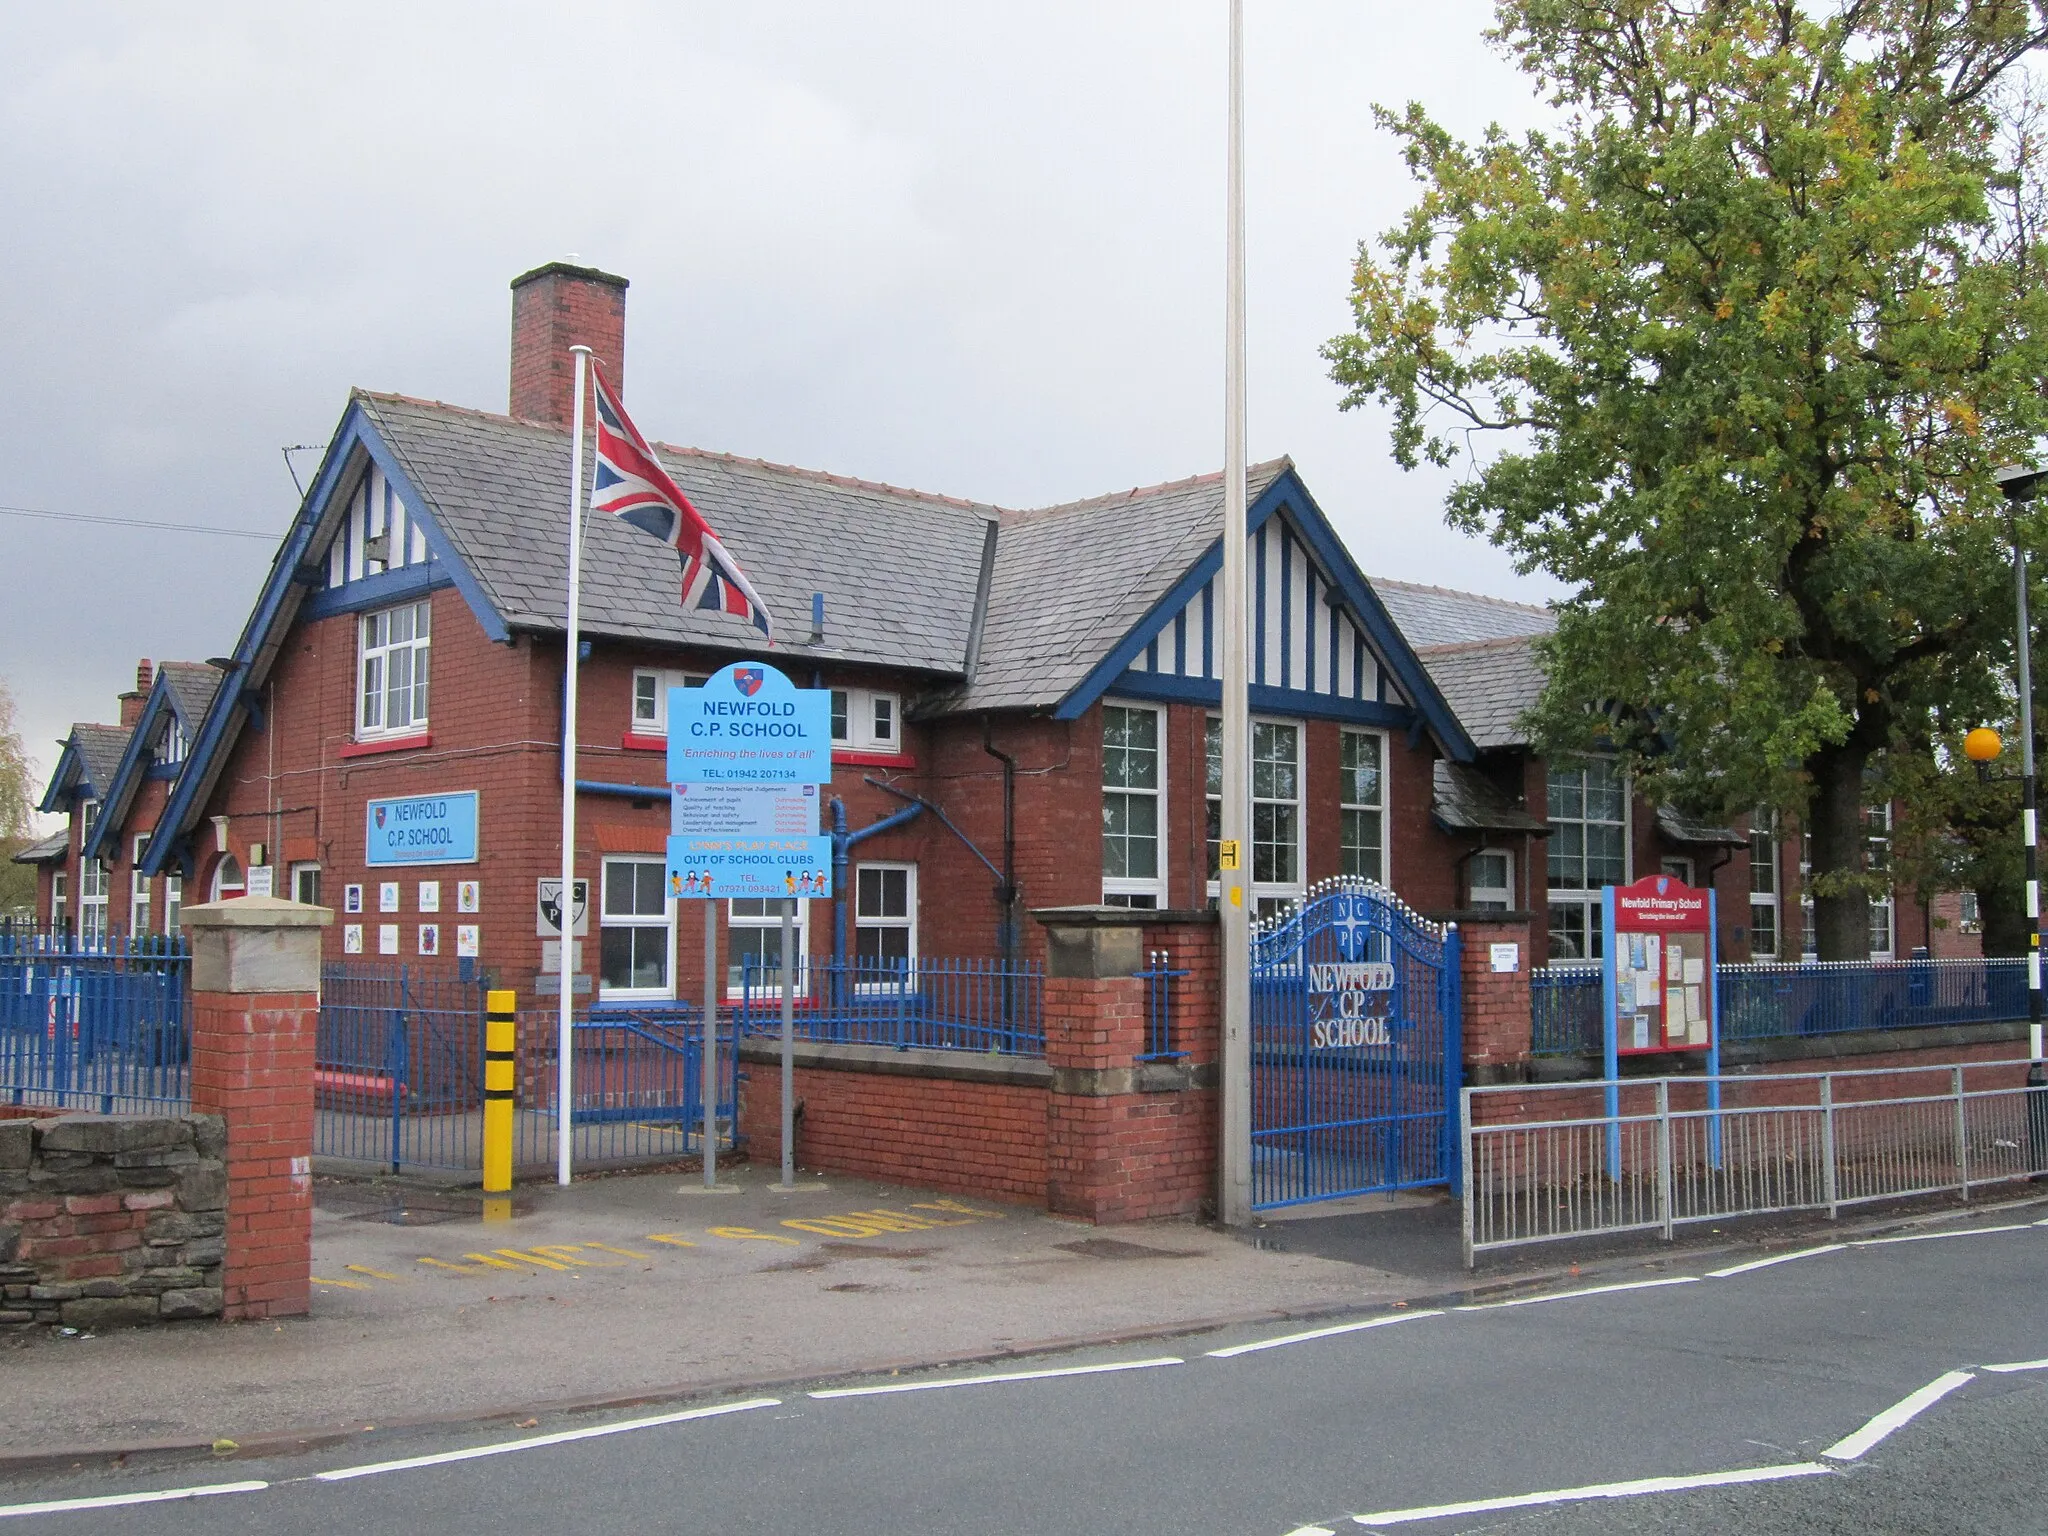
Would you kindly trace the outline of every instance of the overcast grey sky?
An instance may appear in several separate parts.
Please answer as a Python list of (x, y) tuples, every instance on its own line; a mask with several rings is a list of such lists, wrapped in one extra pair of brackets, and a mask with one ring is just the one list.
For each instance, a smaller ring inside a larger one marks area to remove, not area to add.
[[(282, 532), (297, 502), (279, 447), (326, 440), (353, 384), (503, 410), (512, 275), (567, 253), (630, 277), (626, 391), (641, 425), (658, 438), (1022, 507), (1212, 470), (1220, 463), (1225, 0), (810, 4), (79, 5), (5, 2), (0, 28), (0, 505)], [(1396, 469), (1378, 417), (1341, 412), (1316, 347), (1347, 324), (1347, 271), (1357, 240), (1390, 226), (1414, 190), (1370, 107), (1418, 99), (1461, 133), (1537, 119), (1528, 87), (1480, 39), (1491, 9), (1476, 0), (1249, 0), (1247, 28), (1250, 422), (1253, 458), (1290, 453), (1368, 572), (1539, 599), (1551, 588), (1441, 524), (1442, 476)], [(231, 648), (270, 558), (268, 542), (1, 518), (0, 666), (45, 773), (71, 719), (109, 719), (139, 657), (203, 659)]]

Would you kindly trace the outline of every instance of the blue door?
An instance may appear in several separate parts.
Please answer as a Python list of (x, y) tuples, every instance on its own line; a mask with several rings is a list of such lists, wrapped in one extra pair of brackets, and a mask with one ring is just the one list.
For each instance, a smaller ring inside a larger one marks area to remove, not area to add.
[(1459, 938), (1455, 926), (1434, 925), (1415, 914), (1385, 889), (1362, 880), (1344, 879), (1319, 885), (1305, 902), (1254, 930), (1252, 966), (1252, 1183), (1255, 1209), (1451, 1182), (1456, 1177), (1458, 1092), (1462, 1069), (1459, 1029)]

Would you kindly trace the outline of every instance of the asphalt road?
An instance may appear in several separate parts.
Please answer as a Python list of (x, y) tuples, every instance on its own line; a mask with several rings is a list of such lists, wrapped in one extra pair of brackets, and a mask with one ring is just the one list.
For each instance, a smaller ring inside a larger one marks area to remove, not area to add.
[[(2047, 1531), (2048, 1226), (1995, 1231), (1984, 1221), (1960, 1236), (1852, 1245), (1718, 1278), (1693, 1268), (1643, 1268), (1636, 1286), (1462, 1310), (1366, 1313), (1362, 1327), (1277, 1344), (1285, 1329), (1244, 1330), (923, 1377), (830, 1383), (748, 1399), (648, 1408), (644, 1427), (568, 1417), (527, 1427), (394, 1432), (321, 1455), (49, 1478), (0, 1488), (4, 1530), (26, 1533), (664, 1531), (739, 1533), (1067, 1532), (1286, 1533), (1367, 1529), (1352, 1520), (1597, 1486), (1605, 1497), (1373, 1521), (1373, 1528), (1442, 1532), (1796, 1531), (1802, 1534)], [(33, 1501), (120, 1498), (211, 1483), (266, 1485), (176, 1502), (30, 1512)], [(1797, 1469), (1769, 1483), (1631, 1494), (1610, 1485), (1761, 1468)], [(1909, 1420), (1894, 1406), (1931, 1386), (1942, 1395)], [(939, 1381), (1122, 1367), (948, 1386)], [(1981, 1366), (2027, 1361), (2042, 1368), (1994, 1373)]]

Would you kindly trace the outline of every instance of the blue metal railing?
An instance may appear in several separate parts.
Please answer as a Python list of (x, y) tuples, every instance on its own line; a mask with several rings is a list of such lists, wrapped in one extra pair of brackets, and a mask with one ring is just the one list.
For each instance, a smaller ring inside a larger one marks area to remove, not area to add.
[[(1716, 967), (1721, 1037), (1724, 1042), (1819, 1036), (1855, 1031), (1939, 1027), (2014, 1020), (2026, 1017), (2026, 961), (2016, 958), (1849, 962), (1751, 963)], [(1551, 966), (1531, 972), (1532, 1051), (1537, 1054), (1596, 1054), (1602, 1049), (1601, 972), (1597, 966)]]
[(1555, 965), (1535, 968), (1530, 973), (1532, 1023), (1531, 1051), (1536, 1054), (1598, 1053), (1602, 1048), (1602, 974), (1599, 966)]
[(81, 935), (0, 925), (0, 1103), (99, 1113), (183, 1113), (189, 1105), (188, 951), (179, 935)]
[[(794, 1033), (800, 1038), (821, 1042), (1030, 1055), (1044, 1054), (1043, 968), (1032, 962), (922, 957), (914, 961), (865, 960), (801, 962), (794, 974), (795, 1004)], [(748, 958), (743, 967), (740, 995), (734, 1010), (741, 1035), (779, 1035), (782, 981), (780, 968)]]
[(1137, 1058), (1142, 1061), (1158, 1061), (1182, 1059), (1189, 1053), (1177, 1048), (1172, 1026), (1172, 982), (1189, 974), (1186, 970), (1172, 969), (1169, 951), (1149, 951), (1147, 969), (1138, 975), (1146, 983), (1146, 1051)]
[(391, 1167), (481, 1169), (482, 1050), (486, 987), (454, 972), (411, 966), (343, 962), (324, 965), (315, 1048), (316, 1154)]

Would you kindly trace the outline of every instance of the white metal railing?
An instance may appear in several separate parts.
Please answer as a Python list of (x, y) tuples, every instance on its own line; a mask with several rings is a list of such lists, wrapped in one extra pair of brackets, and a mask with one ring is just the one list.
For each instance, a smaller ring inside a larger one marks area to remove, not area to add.
[(1954, 1191), (1965, 1197), (1983, 1185), (2048, 1173), (2048, 1087), (2026, 1087), (2027, 1060), (1818, 1073), (1650, 1078), (1468, 1087), (1462, 1091), (1461, 1160), (1464, 1256), (1469, 1269), (1480, 1252), (1581, 1237), (1653, 1230), (1670, 1240), (1679, 1225), (1778, 1212), (1824, 1210), (1831, 1219), (1846, 1205)]

